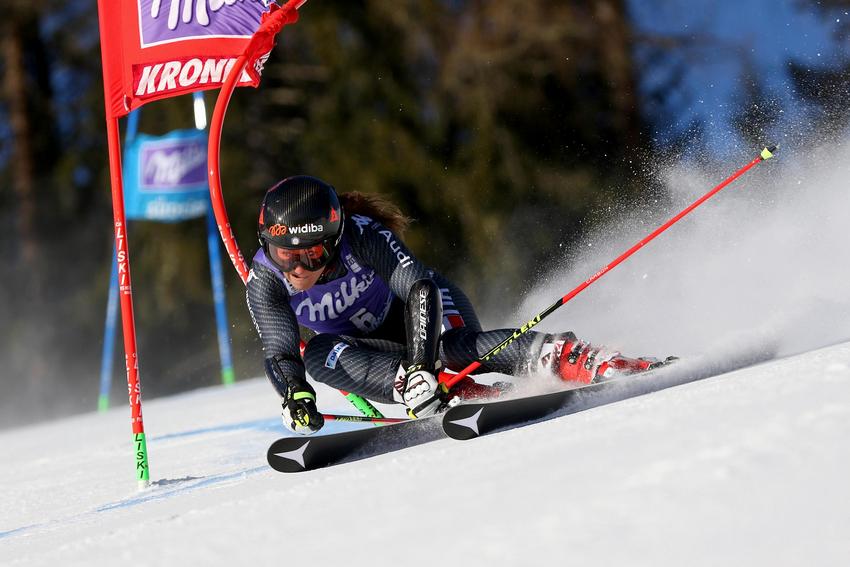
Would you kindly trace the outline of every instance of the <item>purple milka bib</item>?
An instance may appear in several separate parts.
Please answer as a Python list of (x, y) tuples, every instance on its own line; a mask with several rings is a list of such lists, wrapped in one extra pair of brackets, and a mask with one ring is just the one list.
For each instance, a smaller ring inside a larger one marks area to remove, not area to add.
[(358, 336), (369, 334), (382, 324), (386, 317), (393, 299), (393, 295), (386, 282), (377, 275), (372, 267), (358, 263), (352, 252), (345, 235), (340, 244), (340, 260), (348, 271), (346, 275), (324, 284), (318, 284), (306, 291), (297, 291), (288, 282), (277, 267), (266, 256), (261, 248), (255, 256), (254, 261), (270, 268), (283, 282), (290, 294), (290, 304), (300, 325), (319, 333), (327, 333)]

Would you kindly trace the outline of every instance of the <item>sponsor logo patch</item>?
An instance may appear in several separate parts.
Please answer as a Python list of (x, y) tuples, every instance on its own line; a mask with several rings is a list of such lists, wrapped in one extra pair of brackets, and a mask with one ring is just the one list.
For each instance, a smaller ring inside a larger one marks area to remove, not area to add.
[(324, 226), (311, 223), (308, 223), (303, 225), (290, 227), (289, 229), (292, 234), (310, 234), (324, 231)]
[(365, 294), (376, 278), (374, 272), (360, 274), (360, 277), (353, 276), (347, 281), (343, 281), (340, 285), (339, 291), (325, 293), (318, 302), (314, 303), (309, 295), (295, 307), (296, 316), (300, 318), (304, 312), (311, 322), (331, 320), (335, 320), (350, 307), (354, 305), (358, 298)]
[(164, 140), (143, 143), (140, 152), (140, 188), (143, 190), (155, 188), (162, 189), (176, 189), (203, 184), (207, 181), (206, 165), (207, 159), (206, 145), (194, 140)]
[(335, 345), (329, 354), (325, 362), (324, 367), (331, 369), (335, 369), (340, 356), (343, 351), (350, 346), (349, 344), (340, 342)]
[(358, 215), (356, 214), (351, 217), (356, 224), (358, 228), (361, 235), (364, 233), (364, 227), (370, 226), (374, 221), (369, 217), (362, 215)]
[(422, 288), (419, 295), (419, 338), (423, 341), (427, 340), (428, 314), (428, 289)]
[(413, 264), (413, 260), (409, 255), (405, 254), (400, 244), (395, 239), (393, 233), (389, 230), (382, 230), (377, 233), (385, 238), (392, 252), (394, 252), (399, 263), (402, 268), (405, 268)]
[[(222, 83), (224, 79), (236, 62), (236, 58), (213, 58), (199, 56), (182, 58), (153, 64), (136, 64), (132, 66), (133, 74), (133, 85), (135, 96), (140, 99), (145, 99), (160, 94), (190, 90), (200, 85), (217, 85)], [(250, 82), (251, 78), (244, 70), (239, 82)]]
[(344, 259), (346, 264), (354, 273), (358, 273), (362, 271), (362, 268), (356, 260), (352, 254), (347, 254)]

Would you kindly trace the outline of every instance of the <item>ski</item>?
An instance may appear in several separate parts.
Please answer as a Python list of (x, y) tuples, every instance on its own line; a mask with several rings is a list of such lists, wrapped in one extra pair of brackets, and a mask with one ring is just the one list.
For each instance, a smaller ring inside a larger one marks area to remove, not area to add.
[[(448, 409), (443, 415), (442, 425), (447, 436), (459, 440), (468, 440), (500, 429), (533, 421), (547, 417), (569, 406), (570, 402), (581, 397), (587, 397), (610, 386), (612, 381), (572, 389), (504, 400), (463, 404)], [(581, 409), (589, 409), (588, 405)]]
[(471, 439), (491, 432), (545, 419), (578, 412), (751, 366), (775, 358), (772, 350), (766, 349), (757, 353), (743, 352), (727, 356), (721, 361), (713, 361), (702, 358), (678, 361), (655, 370), (636, 375), (622, 377), (574, 389), (493, 401), (473, 402), (451, 407), (444, 413), (431, 417), (376, 427), (307, 437), (295, 436), (282, 438), (272, 443), (267, 452), (268, 463), (275, 470), (286, 473), (308, 471), (367, 458), (447, 437), (462, 440)]
[(772, 353), (766, 352), (730, 358), (721, 364), (701, 364), (699, 360), (681, 361), (639, 374), (621, 377), (577, 388), (503, 400), (462, 404), (448, 409), (442, 416), (442, 424), (446, 435), (456, 440), (468, 440), (491, 432), (541, 420), (546, 418), (563, 416), (718, 375), (760, 363), (772, 358)]
[(370, 457), (445, 437), (438, 421), (433, 417), (350, 431), (305, 437), (300, 436), (280, 438), (272, 443), (267, 452), (267, 459), (270, 466), (277, 471), (286, 473), (307, 471)]

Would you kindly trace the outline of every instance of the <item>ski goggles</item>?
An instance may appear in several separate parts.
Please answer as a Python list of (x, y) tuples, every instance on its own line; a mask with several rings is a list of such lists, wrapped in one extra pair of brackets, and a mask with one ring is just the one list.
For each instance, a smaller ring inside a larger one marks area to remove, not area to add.
[(329, 248), (325, 243), (320, 243), (309, 247), (293, 249), (280, 247), (270, 243), (268, 245), (269, 256), (272, 261), (285, 272), (294, 271), (299, 264), (309, 271), (315, 271), (327, 265), (333, 257), (333, 249)]

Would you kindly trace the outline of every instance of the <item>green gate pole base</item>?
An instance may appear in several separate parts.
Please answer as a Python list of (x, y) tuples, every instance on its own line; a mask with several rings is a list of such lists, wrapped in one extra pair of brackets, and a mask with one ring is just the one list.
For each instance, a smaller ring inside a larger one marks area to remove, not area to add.
[(150, 486), (150, 473), (149, 469), (145, 433), (144, 432), (134, 434), (134, 446), (136, 454), (136, 473), (139, 490), (144, 490)]

